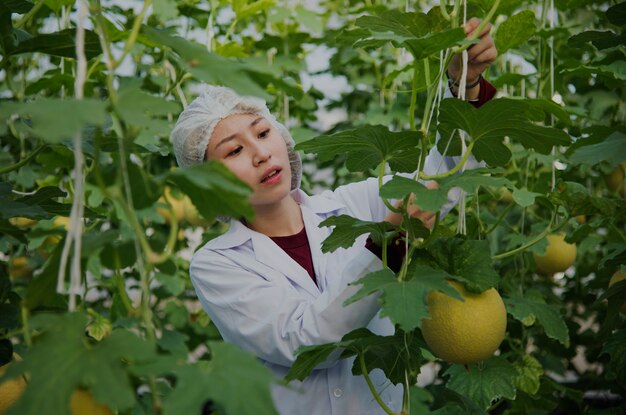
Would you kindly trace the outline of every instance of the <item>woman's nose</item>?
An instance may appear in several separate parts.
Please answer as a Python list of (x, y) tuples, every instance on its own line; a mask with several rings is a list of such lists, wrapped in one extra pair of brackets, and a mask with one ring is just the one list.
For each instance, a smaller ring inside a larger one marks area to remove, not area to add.
[(267, 147), (262, 143), (260, 142), (255, 143), (255, 144), (253, 160), (254, 165), (257, 166), (271, 158), (271, 153)]

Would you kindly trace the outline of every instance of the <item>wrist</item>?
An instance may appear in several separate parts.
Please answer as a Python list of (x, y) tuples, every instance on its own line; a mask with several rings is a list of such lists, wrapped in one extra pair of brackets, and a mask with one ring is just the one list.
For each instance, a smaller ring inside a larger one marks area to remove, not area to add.
[[(470, 101), (478, 101), (480, 94), (480, 86), (483, 80), (482, 74), (479, 74), (478, 78), (474, 80), (467, 79), (465, 89), (465, 100)], [(448, 79), (448, 85), (451, 92), (454, 97), (458, 97), (460, 82), (451, 77), (447, 71)]]

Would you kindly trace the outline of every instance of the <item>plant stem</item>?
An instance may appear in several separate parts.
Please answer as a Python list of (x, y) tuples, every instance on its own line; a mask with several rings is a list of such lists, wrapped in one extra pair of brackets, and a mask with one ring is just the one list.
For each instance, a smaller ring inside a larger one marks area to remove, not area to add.
[(16, 22), (15, 27), (16, 28), (22, 28), (25, 24), (29, 22), (31, 18), (35, 15), (44, 4), (46, 0), (39, 0), (21, 19)]
[(359, 360), (362, 373), (371, 392), (374, 398), (380, 406), (387, 414), (392, 415), (398, 415), (392, 411), (382, 400), (380, 396), (376, 390), (369, 376), (366, 365), (364, 355), (363, 353), (359, 353)]
[(152, 4), (152, 0), (145, 0), (142, 8), (140, 12), (136, 17), (133, 23), (132, 29), (121, 55), (118, 59), (112, 62), (112, 65), (114, 69), (118, 67), (129, 53), (136, 42), (140, 28), (148, 8)]
[(471, 151), (475, 142), (471, 140), (467, 147), (466, 151), (463, 155), (460, 161), (450, 170), (446, 172), (439, 174), (432, 175), (428, 175), (420, 173), (419, 178), (425, 180), (431, 180), (443, 178), (451, 176), (457, 173), (465, 164), (471, 155)]
[[(385, 161), (383, 160), (379, 166), (378, 183), (379, 191), (383, 184), (383, 178), (385, 170)], [(385, 198), (381, 197), (382, 200), (386, 207), (392, 212), (399, 213), (401, 210), (395, 207)]]
[(543, 231), (537, 236), (527, 243), (517, 248), (492, 256), (492, 260), (497, 260), (505, 258), (516, 254), (523, 251), (537, 243), (550, 233), (554, 232), (558, 230), (564, 226), (567, 222), (565, 221), (553, 228), (551, 226), (556, 216), (556, 211), (555, 211), (547, 228)]
[(31, 160), (42, 150), (48, 145), (42, 144), (34, 150), (25, 158), (14, 164), (0, 169), (0, 175), (5, 174), (18, 169), (27, 164)]
[(23, 301), (22, 300), (21, 308), (22, 326), (22, 331), (26, 345), (30, 348), (32, 344), (32, 339), (30, 334), (29, 321), (29, 311)]

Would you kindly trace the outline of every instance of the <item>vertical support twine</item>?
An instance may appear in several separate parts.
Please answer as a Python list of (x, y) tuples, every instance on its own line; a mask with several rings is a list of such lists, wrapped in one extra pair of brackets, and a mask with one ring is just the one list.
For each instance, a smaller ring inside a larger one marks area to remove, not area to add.
[[(550, 100), (554, 99), (555, 92), (554, 83), (554, 33), (552, 32), (549, 40), (550, 44)], [(550, 0), (550, 28), (554, 30), (555, 22), (555, 17), (554, 0)], [(551, 191), (554, 191), (556, 183), (556, 161), (552, 161), (551, 184)], [(556, 157), (556, 146), (553, 146), (552, 150), (552, 154), (555, 159)], [(552, 127), (554, 124), (554, 117), (551, 113), (550, 118)]]
[[(459, 208), (459, 214), (456, 232), (463, 235), (467, 235), (466, 216), (466, 192), (459, 188), (460, 196), (458, 204)], [(462, 100), (466, 100), (466, 88), (468, 64), (468, 53), (466, 49), (462, 53), (462, 75), (459, 83), (458, 98)], [(462, 148), (462, 155), (467, 151), (466, 138), (466, 132), (461, 130), (459, 132)], [(465, 26), (467, 22), (467, 0), (463, 0), (463, 26)], [(462, 166), (461, 172), (465, 171), (465, 166)]]
[[(81, 295), (81, 261), (83, 224), (82, 219), (84, 215), (84, 156), (82, 150), (82, 135), (80, 131), (75, 135), (73, 142), (74, 146), (73, 150), (75, 159), (74, 174), (74, 194), (66, 240), (63, 248), (57, 281), (57, 292), (65, 294), (65, 274), (71, 245), (74, 244), (70, 274), (69, 301), (68, 308), (70, 312), (75, 311), (76, 307), (76, 295)], [(75, 83), (75, 100), (82, 100), (84, 96), (84, 86), (86, 78), (87, 64), (85, 53), (85, 38), (84, 21), (88, 14), (88, 8), (85, 1), (79, 1), (77, 21), (76, 42), (77, 69)]]

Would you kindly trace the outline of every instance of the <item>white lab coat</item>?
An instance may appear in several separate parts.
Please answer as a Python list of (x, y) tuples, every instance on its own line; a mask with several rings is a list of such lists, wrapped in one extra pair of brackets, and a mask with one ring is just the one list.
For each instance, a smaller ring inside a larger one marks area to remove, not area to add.
[[(338, 341), (347, 333), (357, 328), (365, 327), (380, 335), (393, 335), (394, 327), (388, 318), (380, 319), (377, 296), (371, 296), (345, 307), (342, 303), (360, 288), (347, 284), (382, 268), (381, 260), (364, 247), (367, 235), (359, 237), (352, 247), (322, 254), (321, 243), (332, 231), (327, 227), (318, 227), (319, 223), (330, 216), (345, 214), (367, 221), (382, 221), (389, 212), (379, 196), (377, 179), (371, 178), (310, 197), (298, 188), (291, 193), (301, 208), (318, 285), (317, 287), (306, 271), (266, 235), (253, 231), (235, 219), (226, 233), (210, 241), (195, 253), (190, 264), (191, 278), (200, 302), (219, 330), (225, 340), (253, 353), (280, 378), (284, 377), (295, 360), (294, 353), (300, 346), (321, 344)], [(293, 381), (290, 388), (276, 385), (272, 387), (273, 400), (281, 415), (381, 415), (385, 414), (372, 396), (363, 377), (351, 375), (353, 358), (338, 361), (335, 356), (316, 368), (304, 382)], [(378, 368), (371, 372), (372, 381), (383, 401), (394, 411), (401, 411), (402, 387), (391, 384)], [(427, 159), (426, 170), (428, 174), (450, 170), (458, 158), (442, 158), (434, 148)], [(449, 204), (444, 210), (449, 211), (457, 196), (451, 191)]]

